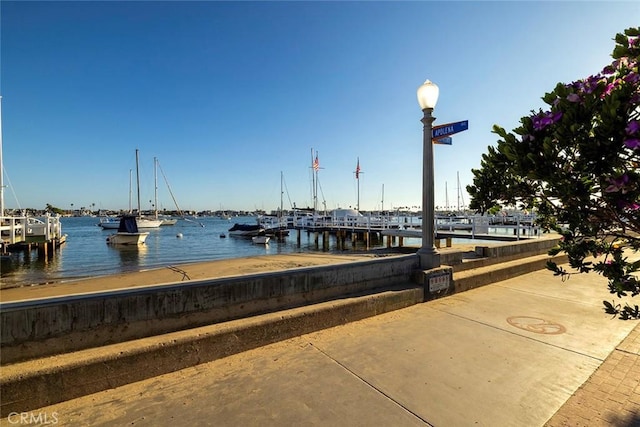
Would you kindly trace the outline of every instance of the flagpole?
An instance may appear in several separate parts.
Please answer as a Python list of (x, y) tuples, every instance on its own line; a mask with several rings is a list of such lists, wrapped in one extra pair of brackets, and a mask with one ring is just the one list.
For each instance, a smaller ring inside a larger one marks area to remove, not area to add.
[(360, 212), (360, 194), (359, 175), (361, 172), (360, 173), (359, 156), (357, 159), (357, 164), (355, 172), (355, 176), (357, 181), (357, 211)]
[(316, 213), (316, 209), (317, 203), (316, 194), (315, 171), (316, 173), (314, 166), (314, 151), (312, 147), (311, 150), (311, 155), (312, 177), (312, 189), (313, 207), (314, 211), (313, 214), (315, 218)]
[(5, 207), (4, 200), (4, 181), (3, 183), (4, 169), (2, 155), (2, 114), (1, 110), (2, 96), (0, 96), (0, 217), (4, 216)]
[(357, 173), (357, 208), (358, 212), (360, 212), (360, 192), (359, 177)]

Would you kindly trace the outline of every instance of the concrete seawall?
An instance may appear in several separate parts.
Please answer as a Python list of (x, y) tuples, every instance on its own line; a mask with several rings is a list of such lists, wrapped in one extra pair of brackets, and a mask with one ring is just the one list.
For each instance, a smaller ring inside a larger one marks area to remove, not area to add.
[(110, 344), (279, 310), (331, 300), (353, 294), (370, 292), (410, 282), (412, 272), (419, 268), (418, 258), (414, 255), (378, 258), (349, 264), (299, 268), (276, 272), (255, 274), (237, 277), (185, 282), (53, 298), (5, 303), (0, 305), (2, 360), (3, 364)]
[(420, 271), (416, 254), (385, 257), (347, 264), (299, 268), (271, 273), (161, 285), (1, 304), (3, 373), (0, 379), (0, 389), (3, 399), (0, 409), (1, 417), (12, 411), (25, 411), (167, 373), (296, 336), (410, 306), (430, 299), (448, 295), (542, 268), (548, 257), (544, 254), (557, 240), (539, 240), (517, 243), (516, 247), (495, 252), (514, 260), (505, 263), (497, 256), (464, 260), (461, 253), (442, 254), (442, 262), (453, 264), (454, 278), (448, 290), (433, 297), (414, 280)]
[[(374, 292), (401, 285), (411, 287), (421, 283), (415, 279), (419, 266), (418, 258), (413, 254), (376, 258), (347, 264), (297, 268), (274, 272), (224, 278), (164, 284), (51, 298), (11, 302), (0, 304), (0, 318), (2, 354), (1, 359), (3, 364), (89, 348), (236, 319), (259, 314), (317, 303), (360, 293)], [(463, 252), (442, 253), (441, 263), (452, 267), (454, 273), (487, 266), (490, 270), (483, 276), (476, 274), (470, 279), (459, 273), (449, 290), (438, 297), (480, 286), (512, 274), (513, 268), (507, 265), (501, 270), (490, 266), (529, 256), (545, 254), (559, 239), (548, 238), (516, 242), (492, 247), (477, 246), (474, 251), (479, 258), (463, 260)], [(520, 274), (544, 267), (547, 258), (543, 256), (529, 267), (520, 265)]]
[(401, 287), (363, 296), (356, 296), (194, 328), (76, 352), (11, 364), (3, 367), (0, 383), (2, 399), (0, 403), (0, 417), (6, 417), (9, 413), (27, 411), (190, 367), (315, 331), (340, 325), (417, 304), (422, 301), (423, 291), (420, 287), (408, 288)]

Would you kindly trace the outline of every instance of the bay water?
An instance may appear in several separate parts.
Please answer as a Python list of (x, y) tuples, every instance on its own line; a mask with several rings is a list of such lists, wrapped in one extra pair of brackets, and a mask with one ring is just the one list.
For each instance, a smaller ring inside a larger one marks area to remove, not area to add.
[[(36, 251), (14, 253), (7, 259), (3, 258), (0, 273), (0, 289), (19, 286), (27, 286), (171, 266), (187, 263), (265, 255), (313, 252), (323, 252), (322, 240), (317, 246), (313, 233), (301, 232), (299, 245), (296, 230), (290, 230), (290, 235), (281, 241), (272, 238), (268, 245), (253, 244), (250, 238), (228, 236), (228, 230), (234, 223), (255, 224), (258, 217), (234, 217), (229, 220), (216, 217), (204, 217), (179, 219), (176, 225), (144, 230), (151, 232), (142, 246), (113, 246), (106, 243), (107, 236), (113, 234), (116, 230), (104, 230), (98, 226), (99, 217), (65, 217), (61, 219), (63, 234), (67, 235), (66, 243), (48, 257), (38, 256)], [(405, 246), (419, 246), (422, 239), (405, 239)], [(335, 236), (330, 236), (329, 252), (337, 252)], [(453, 243), (470, 243), (483, 244), (481, 240), (457, 239)], [(349, 243), (340, 253), (354, 252), (353, 246)], [(364, 243), (359, 242), (354, 250), (365, 250)], [(380, 240), (372, 249), (384, 247)]]
[[(322, 241), (317, 248), (313, 235), (303, 231), (298, 246), (296, 230), (290, 230), (290, 235), (279, 241), (272, 238), (268, 245), (253, 244), (250, 238), (228, 236), (228, 230), (234, 223), (255, 224), (258, 217), (233, 217), (229, 220), (216, 217), (203, 217), (180, 219), (175, 225), (143, 230), (150, 232), (143, 246), (116, 246), (105, 243), (107, 237), (117, 230), (104, 230), (98, 226), (99, 217), (63, 217), (61, 221), (63, 233), (67, 235), (66, 243), (59, 248), (54, 255), (48, 257), (38, 256), (36, 251), (15, 253), (7, 259), (3, 259), (0, 288), (40, 284), (156, 268), (194, 262), (266, 255), (322, 251)], [(335, 249), (335, 238), (331, 236), (330, 248)]]

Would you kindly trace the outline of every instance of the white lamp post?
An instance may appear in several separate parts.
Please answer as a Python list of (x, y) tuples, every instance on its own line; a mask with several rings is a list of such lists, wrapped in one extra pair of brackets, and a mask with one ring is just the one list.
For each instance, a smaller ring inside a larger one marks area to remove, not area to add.
[(439, 87), (427, 79), (417, 90), (417, 96), (420, 107), (425, 115), (421, 120), (423, 124), (423, 175), (422, 198), (422, 245), (418, 252), (420, 259), (420, 265), (423, 270), (440, 267), (440, 255), (434, 245), (434, 162), (432, 136), (432, 124), (436, 118), (432, 114), (438, 99), (439, 93)]

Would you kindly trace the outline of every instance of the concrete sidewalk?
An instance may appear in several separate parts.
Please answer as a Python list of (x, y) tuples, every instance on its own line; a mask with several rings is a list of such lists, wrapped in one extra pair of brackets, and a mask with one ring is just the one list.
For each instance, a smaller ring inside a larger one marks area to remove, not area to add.
[[(168, 374), (31, 411), (29, 415), (56, 420), (59, 425), (148, 425), (283, 426), (296, 425), (363, 426), (517, 426), (608, 425), (629, 427), (640, 424), (640, 328), (637, 321), (620, 321), (603, 314), (602, 300), (612, 300), (600, 275), (578, 275), (563, 283), (547, 271), (541, 270), (463, 293), (283, 341)], [(15, 425), (5, 417), (1, 425)]]

